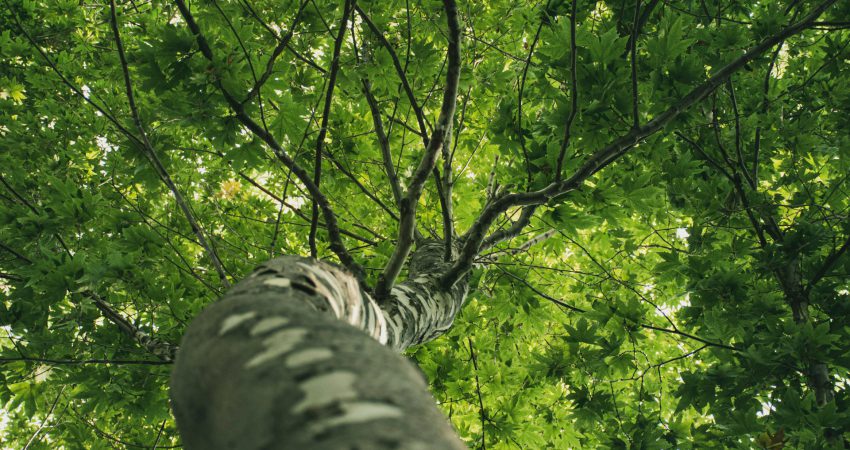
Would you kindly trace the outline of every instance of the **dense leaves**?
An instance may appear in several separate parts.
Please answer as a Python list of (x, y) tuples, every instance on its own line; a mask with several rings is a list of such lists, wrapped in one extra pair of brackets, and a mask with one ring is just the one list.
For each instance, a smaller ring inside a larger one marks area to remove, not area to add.
[[(545, 199), (518, 235), (477, 255), (469, 302), (447, 336), (409, 351), (430, 380), (436, 399), (471, 448), (841, 448), (850, 440), (850, 292), (850, 4), (838, 1), (807, 27), (756, 56), (701, 100), (565, 195)], [(188, 320), (259, 263), (280, 253), (308, 255), (313, 195), (263, 136), (246, 125), (234, 103), (312, 177), (334, 49), (343, 15), (343, 2), (212, 0), (188, 4), (213, 57), (207, 58), (175, 2), (118, 2), (113, 18), (109, 3), (4, 0), (0, 15), (0, 389), (2, 443), (9, 448), (171, 447), (180, 445), (167, 400), (168, 365), (136, 333), (176, 346)], [(809, 15), (820, 4), (813, 1), (550, 1), (539, 3), (501, 1), (460, 2), (461, 69), (453, 131), (417, 205), (418, 232), (443, 237), (445, 192), (451, 192), (454, 229), (462, 236), (485, 207), (509, 192), (533, 191), (570, 176), (595, 152), (661, 114), (745, 51)], [(405, 190), (438, 119), (446, 76), (446, 23), (441, 1), (359, 1), (345, 29), (322, 153), (321, 189), (339, 220), (342, 241), (373, 284), (393, 253), (400, 211), (388, 172), (396, 172)], [(335, 260), (326, 216), (319, 216), (318, 256)], [(497, 217), (490, 232), (523, 223), (524, 212), (515, 204)]]

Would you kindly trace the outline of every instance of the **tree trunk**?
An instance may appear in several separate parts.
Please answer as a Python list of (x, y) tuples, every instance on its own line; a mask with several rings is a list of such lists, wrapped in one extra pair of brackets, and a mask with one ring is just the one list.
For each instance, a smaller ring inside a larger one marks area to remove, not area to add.
[(445, 269), (442, 243), (432, 242), (421, 246), (411, 257), (408, 280), (396, 286), (381, 307), (361, 288), (354, 277), (329, 263), (290, 255), (269, 261), (231, 289), (221, 300), (205, 309), (190, 325), (178, 353), (171, 381), (172, 408), (186, 449), (461, 449), (463, 445), (429, 393), (421, 372), (396, 351), (433, 339), (448, 330), (466, 298), (466, 279), (447, 292), (439, 288), (438, 278)]

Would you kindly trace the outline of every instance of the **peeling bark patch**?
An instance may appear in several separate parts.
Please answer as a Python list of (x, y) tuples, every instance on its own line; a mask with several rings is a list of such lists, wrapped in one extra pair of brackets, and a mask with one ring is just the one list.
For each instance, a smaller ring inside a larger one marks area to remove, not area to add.
[(302, 382), (299, 386), (306, 396), (292, 408), (292, 413), (297, 414), (313, 408), (326, 405), (335, 402), (354, 399), (358, 396), (354, 389), (353, 384), (357, 377), (354, 373), (341, 371), (319, 375)]
[(269, 332), (281, 327), (289, 322), (287, 318), (279, 316), (274, 316), (272, 317), (264, 318), (254, 325), (250, 331), (250, 336), (255, 336)]
[(291, 328), (276, 332), (267, 338), (263, 340), (264, 351), (256, 355), (244, 365), (246, 369), (255, 367), (266, 362), (291, 351), (303, 338), (308, 333), (307, 329), (301, 328)]
[(398, 407), (384, 403), (370, 402), (352, 402), (341, 405), (343, 413), (338, 416), (325, 419), (311, 425), (311, 430), (315, 433), (320, 433), (330, 428), (349, 424), (365, 422), (380, 419), (385, 419), (402, 417), (403, 413)]
[(263, 284), (278, 287), (286, 288), (290, 287), (292, 283), (291, 283), (290, 279), (286, 278), (272, 278), (263, 282)]
[(244, 313), (231, 315), (227, 317), (222, 321), (221, 326), (219, 333), (219, 336), (222, 336), (231, 330), (237, 327), (244, 322), (252, 319), (256, 316), (256, 312), (251, 311)]
[(314, 348), (297, 352), (287, 357), (285, 365), (290, 368), (293, 368), (332, 358), (333, 352), (326, 348)]

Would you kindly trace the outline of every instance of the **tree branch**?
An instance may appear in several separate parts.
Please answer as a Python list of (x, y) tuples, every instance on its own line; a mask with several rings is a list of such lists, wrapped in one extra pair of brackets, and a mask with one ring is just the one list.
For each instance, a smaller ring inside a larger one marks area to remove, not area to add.
[(822, 278), (828, 274), (830, 270), (834, 267), (840, 258), (850, 250), (850, 236), (848, 236), (841, 247), (831, 253), (827, 257), (806, 285), (805, 292), (808, 293)]
[(455, 0), (443, 0), (449, 33), (447, 55), (448, 61), (447, 79), (439, 118), (420, 162), (408, 186), (406, 196), (402, 200), (400, 211), (399, 236), (395, 249), (376, 286), (376, 295), (380, 300), (388, 295), (407, 257), (414, 242), (414, 233), (416, 222), (416, 207), (426, 180), (434, 167), (438, 151), (444, 143), (445, 138), (449, 136), (456, 107), (456, 100), (460, 74), (461, 53), (460, 44), (460, 28)]
[(473, 260), (478, 253), (486, 232), (499, 215), (512, 206), (542, 204), (581, 187), (585, 180), (625, 154), (642, 140), (661, 130), (681, 113), (710, 94), (720, 86), (734, 73), (778, 43), (812, 26), (813, 22), (837, 0), (827, 0), (814, 8), (810, 14), (800, 21), (786, 27), (750, 49), (746, 53), (720, 69), (706, 81), (692, 90), (668, 109), (637, 129), (632, 129), (589, 157), (582, 166), (578, 168), (570, 178), (552, 183), (540, 190), (520, 193), (513, 193), (503, 196), (486, 206), (476, 221), (464, 236), (464, 244), (458, 259), (452, 268), (442, 277), (443, 286), (451, 286), (472, 267)]
[(479, 405), (479, 412), (481, 428), (481, 450), (486, 450), (486, 427), (485, 423), (488, 418), (488, 415), (483, 403), (483, 399), (480, 386), (480, 382), (478, 372), (478, 367), (477, 356), (475, 352), (473, 343), (471, 338), (467, 336), (467, 342), (469, 346), (470, 354), (473, 365), (477, 396)]
[[(243, 106), (226, 90), (219, 80), (215, 80), (215, 84), (222, 94), (239, 121), (255, 135), (264, 141), (273, 151), (275, 155), (285, 166), (291, 170), (308, 191), (323, 213), (328, 231), (331, 249), (337, 256), (343, 265), (351, 271), (363, 283), (365, 274), (363, 269), (348, 252), (341, 238), (341, 234), (336, 217), (327, 199), (315, 184), (308, 173), (286, 152), (273, 136), (256, 123), (245, 111)], [(194, 34), (200, 50), (204, 57), (214, 64), (215, 59), (211, 49), (194, 18), (183, 0), (174, 0), (190, 31)]]
[(271, 55), (266, 65), (266, 69), (256, 81), (244, 100), (242, 102), (243, 104), (250, 101), (259, 94), (262, 87), (270, 77), (273, 72), (276, 61), (279, 56), (287, 47), (291, 39), (294, 35), (294, 31), (301, 19), (302, 14), (307, 4), (311, 0), (304, 0), (301, 3), (294, 19), (288, 31), (282, 38), (278, 38), (278, 43), (273, 50)]
[[(339, 62), (340, 54), (351, 8), (351, 0), (346, 0), (343, 7), (343, 15), (339, 27), (338, 33), (335, 40), (327, 90), (325, 100), (320, 128), (317, 139), (314, 163), (314, 174), (313, 181), (317, 189), (319, 188), (321, 179), (322, 163), (322, 152), (327, 131), (334, 90), (339, 69)], [(308, 240), (311, 255), (314, 259), (318, 256), (317, 252), (316, 239), (319, 215), (319, 207), (318, 202), (314, 198), (312, 208), (312, 212), (311, 225)]]
[(637, 0), (635, 5), (634, 16), (632, 27), (633, 28), (629, 43), (631, 72), (632, 104), (633, 128), (639, 128), (639, 113), (637, 69), (636, 52), (637, 40), (640, 30), (639, 14), (640, 12), (640, 0)]
[[(707, 345), (734, 351), (742, 351), (741, 349), (721, 342), (713, 342), (677, 329), (669, 329), (642, 323), (637, 323), (641, 328), (673, 334), (685, 337)], [(532, 285), (526, 280), (509, 272), (499, 267), (502, 272), (513, 279), (522, 283), (536, 294), (549, 301), (561, 307), (577, 313), (584, 313), (588, 311), (583, 309), (566, 303), (544, 293)]]
[(555, 178), (556, 182), (561, 180), (563, 163), (566, 151), (570, 144), (571, 132), (571, 128), (574, 120), (577, 114), (578, 104), (577, 75), (577, 61), (576, 26), (577, 0), (572, 0), (571, 6), (570, 25), (570, 63), (571, 67), (570, 71), (571, 106), (571, 110), (567, 120), (555, 171)]
[(20, 357), (18, 358), (0, 358), (0, 364), (7, 364), (17, 362), (33, 362), (51, 365), (80, 365), (93, 364), (116, 365), (167, 365), (172, 364), (172, 361), (156, 360), (121, 360), (99, 359), (87, 359), (81, 360), (65, 359), (43, 358)]
[(210, 243), (190, 207), (163, 165), (149, 140), (141, 120), (135, 100), (127, 61), (118, 26), (116, 8), (114, 0), (110, 0), (110, 21), (121, 65), (128, 102), (134, 123), (139, 132), (143, 150), (161, 179), (172, 193), (176, 202), (189, 223), (200, 244), (204, 249), (211, 261), (223, 286), (227, 289), (230, 285), (225, 270), (216, 252)]
[(413, 91), (406, 76), (406, 74), (394, 49), (383, 34), (371, 20), (369, 16), (361, 9), (359, 5), (355, 5), (355, 9), (372, 32), (389, 54), (393, 62), (394, 67), (398, 75), (418, 122), (419, 132), (425, 142), (426, 147), (428, 144), (427, 139), (428, 133), (423, 112), (416, 99)]
[(523, 115), (522, 110), (524, 89), (530, 64), (544, 24), (543, 19), (538, 26), (531, 44), (523, 68), (518, 91), (517, 118), (517, 129), (520, 144), (524, 159), (527, 178), (527, 183), (530, 187), (533, 178), (531, 168), (529, 155), (526, 147), (523, 126)]
[(400, 207), (402, 196), (402, 192), (397, 174), (395, 170), (389, 145), (389, 141), (384, 129), (379, 107), (376, 100), (371, 91), (371, 85), (368, 79), (363, 79), (361, 82), (363, 86), (366, 99), (369, 106), (371, 115), (373, 120), (373, 124), (381, 152), (384, 169), (387, 176), (396, 205)]
[(39, 441), (36, 441), (37, 436), (38, 436), (48, 423), (67, 385), (63, 385), (51, 405), (48, 412), (43, 420), (42, 420), (37, 429), (29, 439), (23, 448), (23, 450), (28, 450), (33, 443)]

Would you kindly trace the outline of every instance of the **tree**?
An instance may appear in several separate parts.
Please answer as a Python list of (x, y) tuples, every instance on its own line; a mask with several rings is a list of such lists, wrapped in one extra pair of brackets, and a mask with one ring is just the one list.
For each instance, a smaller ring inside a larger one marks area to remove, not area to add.
[(848, 226), (850, 3), (827, 1), (547, 1), (538, 4), (427, 2), (220, 1), (81, 4), (3, 0), (0, 53), (0, 317), (6, 335), (0, 345), (4, 441), (16, 447), (304, 448), (586, 448), (844, 448), (850, 438), (848, 409), (850, 237)]

